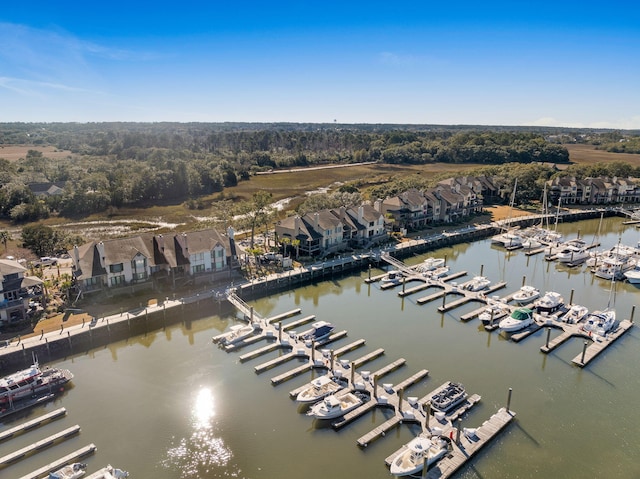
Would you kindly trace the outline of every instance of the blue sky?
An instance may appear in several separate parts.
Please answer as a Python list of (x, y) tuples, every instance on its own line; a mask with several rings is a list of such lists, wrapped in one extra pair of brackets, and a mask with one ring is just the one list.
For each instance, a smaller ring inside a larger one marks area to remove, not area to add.
[(125, 2), (36, 1), (7, 3), (0, 10), (0, 122), (201, 121), (392, 123), (512, 125), (536, 125), (640, 129), (640, 7), (629, 1), (590, 2), (557, 1), (471, 2), (464, 1), (274, 2), (235, 1)]

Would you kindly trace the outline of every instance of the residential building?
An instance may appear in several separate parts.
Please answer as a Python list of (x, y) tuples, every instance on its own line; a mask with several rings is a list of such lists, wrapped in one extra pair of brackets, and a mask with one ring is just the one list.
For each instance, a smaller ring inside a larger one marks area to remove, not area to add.
[(27, 269), (15, 260), (0, 259), (0, 275), (1, 281), (0, 302), (0, 330), (13, 326), (21, 325), (31, 320), (32, 316), (43, 309), (40, 305), (43, 295), (43, 281), (37, 277), (31, 276), (26, 276)]
[(74, 263), (74, 277), (79, 295), (118, 287), (144, 285), (148, 287), (167, 285), (173, 287), (190, 282), (199, 283), (227, 278), (238, 265), (232, 229), (225, 237), (213, 229), (166, 235), (143, 235), (134, 237), (92, 242), (73, 248), (69, 253)]

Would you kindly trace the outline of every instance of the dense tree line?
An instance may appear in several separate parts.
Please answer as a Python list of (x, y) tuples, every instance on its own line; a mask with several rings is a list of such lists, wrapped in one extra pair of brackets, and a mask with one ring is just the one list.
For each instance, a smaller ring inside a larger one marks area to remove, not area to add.
[[(436, 162), (496, 165), (515, 163), (563, 163), (568, 161), (568, 151), (560, 145), (546, 141), (544, 136), (562, 130), (525, 127), (492, 127), (409, 125), (270, 124), (232, 123), (209, 124), (201, 123), (100, 123), (78, 124), (63, 123), (41, 124), (11, 123), (0, 125), (0, 144), (51, 145), (74, 154), (68, 158), (52, 160), (33, 149), (18, 162), (3, 161), (0, 149), (0, 218), (21, 222), (43, 218), (50, 214), (78, 217), (115, 208), (167, 202), (185, 202), (197, 208), (199, 197), (218, 192), (249, 178), (252, 173), (273, 168), (368, 161), (391, 163), (428, 164)], [(39, 182), (64, 182), (64, 192), (61, 196), (35, 197), (27, 185)]]

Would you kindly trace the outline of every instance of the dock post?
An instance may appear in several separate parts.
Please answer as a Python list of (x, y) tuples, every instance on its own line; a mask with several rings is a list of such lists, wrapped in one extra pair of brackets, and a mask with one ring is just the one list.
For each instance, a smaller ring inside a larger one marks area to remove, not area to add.
[(402, 286), (402, 292), (404, 296), (405, 293), (406, 277), (404, 276), (403, 275)]
[(585, 341), (584, 340), (583, 347), (581, 358), (581, 362), (584, 366), (584, 361), (587, 347), (588, 343), (589, 342)]
[(428, 475), (428, 454), (424, 454), (423, 457), (423, 465), (421, 477), (422, 479), (426, 479)]
[(355, 376), (355, 366), (353, 362), (351, 362), (350, 364), (351, 382), (350, 380), (352, 388), (354, 386)]
[(507, 412), (511, 411), (510, 410), (510, 406), (512, 395), (512, 388), (509, 388), (508, 393), (507, 408)]
[(377, 383), (378, 379), (377, 375), (374, 375), (373, 380), (373, 395), (377, 400)]
[(443, 310), (445, 308), (446, 298), (446, 294), (447, 296), (446, 290), (444, 290), (442, 298), (443, 296), (442, 306)]
[(426, 416), (425, 423), (427, 430), (430, 430), (430, 426), (429, 424), (430, 420), (431, 408), (431, 402), (429, 401), (427, 401), (425, 405), (426, 407)]
[(332, 348), (330, 351), (330, 370), (333, 371), (334, 369), (334, 351)]
[(460, 440), (461, 424), (462, 420), (459, 416), (457, 420), (456, 431), (456, 444), (460, 445)]
[(522, 283), (521, 287), (522, 286), (525, 286), (526, 282), (526, 276), (527, 275), (523, 276)]
[(574, 293), (574, 289), (571, 289), (570, 296), (570, 298), (569, 305), (573, 305), (573, 299)]
[(550, 327), (545, 328), (547, 329), (546, 342), (546, 346), (545, 346), (548, 350), (549, 346), (549, 344), (551, 329)]
[(282, 341), (282, 325), (280, 324), (278, 324), (278, 342), (281, 343)]
[(447, 264), (447, 256), (445, 253), (444, 258), (444, 266), (448, 265)]
[(480, 270), (480, 276), (484, 275), (483, 274), (484, 265), (482, 264), (481, 263)]
[(633, 305), (632, 308), (630, 318), (630, 322), (633, 323), (633, 321), (635, 310), (635, 305)]
[(254, 309), (252, 305), (250, 308), (250, 320), (252, 324), (254, 321)]
[(370, 282), (371, 278), (371, 264), (369, 264), (368, 267), (368, 279)]
[(491, 329), (493, 327), (494, 319), (494, 310), (492, 307), (490, 315), (490, 325)]
[(402, 389), (401, 388), (398, 392), (398, 413), (399, 411), (401, 415), (402, 413), (402, 408), (403, 396), (404, 390)]
[(311, 359), (312, 367), (315, 363), (315, 340), (312, 340), (311, 349)]

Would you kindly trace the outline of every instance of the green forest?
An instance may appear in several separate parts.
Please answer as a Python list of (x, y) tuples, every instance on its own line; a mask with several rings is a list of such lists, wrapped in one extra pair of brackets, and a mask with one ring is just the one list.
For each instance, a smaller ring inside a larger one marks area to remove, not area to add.
[[(560, 134), (580, 138), (580, 133), (555, 129), (467, 127), (461, 126), (449, 127), (422, 125), (380, 125), (205, 123), (54, 123), (50, 124), (0, 123), (0, 145), (50, 146), (72, 153), (66, 158), (52, 159), (33, 149), (17, 161), (4, 160), (0, 149), (0, 219), (23, 223), (57, 215), (68, 218), (78, 218), (116, 208), (168, 203), (197, 202), (198, 198), (218, 192), (248, 179), (257, 172), (283, 168), (366, 162), (420, 165), (439, 163), (457, 165), (470, 163), (495, 167), (516, 163), (521, 165), (560, 164), (570, 161), (567, 149), (556, 142), (548, 141), (547, 136)], [(28, 185), (34, 183), (55, 183), (63, 186), (63, 195), (36, 198)], [(381, 187), (375, 194), (381, 195), (394, 189)]]

